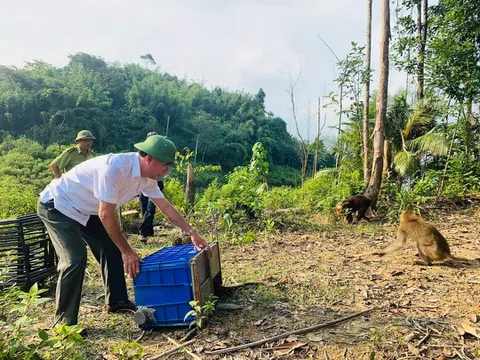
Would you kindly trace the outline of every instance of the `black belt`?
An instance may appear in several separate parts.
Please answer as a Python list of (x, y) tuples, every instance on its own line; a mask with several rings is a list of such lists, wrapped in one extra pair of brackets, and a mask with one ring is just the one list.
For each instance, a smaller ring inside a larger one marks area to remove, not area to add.
[(55, 200), (52, 199), (48, 200), (48, 201), (44, 203), (42, 201), (42, 205), (46, 208), (49, 209), (49, 210), (54, 208), (54, 201)]

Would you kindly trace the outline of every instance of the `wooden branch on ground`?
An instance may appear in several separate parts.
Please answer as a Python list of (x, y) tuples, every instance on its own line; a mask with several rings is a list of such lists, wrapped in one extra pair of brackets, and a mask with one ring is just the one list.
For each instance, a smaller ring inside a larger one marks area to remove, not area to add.
[[(189, 345), (195, 341), (193, 340), (188, 341), (188, 342), (181, 344), (176, 343), (177, 346), (176, 347), (171, 349), (156, 356), (150, 358), (149, 360), (155, 360), (165, 357), (174, 353), (181, 349), (181, 348)], [(169, 341), (173, 340), (167, 337), (169, 340)]]
[(460, 359), (465, 360), (471, 360), (464, 352), (464, 346), (463, 348), (462, 346), (461, 351), (459, 351), (456, 349), (454, 349), (457, 355)]
[(138, 342), (142, 339), (146, 332), (144, 331), (146, 330), (143, 330), (140, 336), (135, 339), (134, 342)]
[(427, 328), (427, 332), (423, 338), (417, 343), (416, 347), (419, 348), (425, 341), (429, 339), (430, 335), (431, 335), (428, 329)]
[(195, 326), (195, 327), (186, 334), (183, 338), (179, 340), (180, 343), (191, 340), (197, 333), (198, 331), (198, 327)]
[(366, 310), (355, 313), (342, 318), (331, 321), (324, 323), (288, 332), (275, 336), (254, 342), (234, 347), (213, 351), (206, 351), (205, 354), (212, 355), (223, 354), (236, 351), (265, 344), (265, 343), (275, 341), (284, 338), (288, 337), (290, 335), (296, 335), (306, 333), (322, 328), (328, 327), (367, 313), (375, 309), (376, 308), (371, 308)]
[[(200, 360), (202, 359), (195, 354), (190, 351), (185, 349), (185, 352), (189, 355), (194, 359), (196, 360)], [(180, 345), (178, 342), (164, 334), (163, 335), (167, 340), (173, 344), (178, 346)], [(190, 342), (194, 342), (194, 339), (193, 339), (188, 342), (190, 345)], [(187, 344), (186, 342), (185, 344)], [(184, 346), (183, 344), (182, 346)]]

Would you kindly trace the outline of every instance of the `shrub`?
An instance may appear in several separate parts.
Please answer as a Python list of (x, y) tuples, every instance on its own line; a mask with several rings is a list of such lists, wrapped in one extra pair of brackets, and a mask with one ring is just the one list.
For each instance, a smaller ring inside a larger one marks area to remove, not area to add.
[(421, 212), (424, 208), (420, 205), (425, 202), (425, 197), (419, 195), (412, 189), (412, 185), (408, 183), (400, 184), (392, 181), (384, 180), (382, 187), (385, 192), (388, 203), (387, 216), (392, 219), (397, 219), (402, 211), (408, 209), (417, 210), (415, 211)]
[(272, 165), (269, 170), (267, 177), (267, 183), (271, 186), (275, 187), (280, 186), (284, 186), (297, 187), (301, 185), (301, 172), (297, 169), (287, 166)]
[(185, 192), (183, 187), (180, 181), (176, 178), (166, 178), (164, 184), (164, 193), (166, 198), (178, 209), (182, 209), (186, 206), (185, 199)]
[(37, 189), (34, 185), (25, 185), (21, 183), (15, 178), (11, 176), (5, 176), (0, 179), (0, 218), (15, 218), (18, 216), (36, 212), (36, 205), (38, 196)]
[(330, 210), (334, 208), (338, 202), (350, 196), (361, 192), (363, 187), (363, 181), (362, 176), (358, 170), (351, 173), (342, 172), (341, 170), (330, 169), (332, 170), (323, 170), (317, 173), (316, 177), (308, 180), (304, 184), (300, 195), (299, 204), (308, 211), (321, 211)]
[(195, 171), (194, 175), (195, 181), (195, 186), (198, 192), (202, 191), (209, 187), (209, 185), (214, 181), (221, 183), (225, 181), (225, 176), (217, 168), (213, 169), (213, 170), (206, 166), (199, 167), (194, 167)]
[(414, 194), (421, 196), (428, 197), (437, 195), (440, 179), (441, 171), (427, 170), (425, 173), (423, 178), (417, 181), (413, 188)]
[(298, 200), (300, 196), (300, 190), (287, 187), (278, 187), (268, 191), (264, 192), (262, 197), (263, 199), (263, 206), (264, 210), (270, 210), (292, 208), (298, 206)]
[(446, 176), (443, 196), (450, 197), (461, 197), (468, 193), (480, 191), (480, 166), (477, 162), (473, 162), (467, 158), (465, 154), (463, 153), (453, 157), (451, 159), (450, 165), (447, 171)]
[(40, 294), (47, 290), (39, 290), (35, 283), (28, 292), (24, 292), (14, 286), (7, 289), (0, 293), (0, 318), (1, 322), (0, 331), (0, 359), (18, 360), (31, 359), (85, 359), (80, 354), (79, 344), (83, 343), (83, 338), (79, 333), (80, 329), (79, 325), (73, 326), (61, 325), (52, 330), (54, 336), (50, 336), (48, 332), (41, 329), (35, 330), (34, 325), (38, 319), (38, 314), (41, 309), (41, 305), (50, 299), (40, 297)]
[(197, 204), (197, 211), (209, 214), (213, 211), (217, 211), (220, 218), (226, 213), (232, 215), (238, 211), (244, 212), (250, 217), (255, 217), (261, 214), (263, 210), (262, 199), (262, 195), (266, 189), (265, 177), (268, 172), (268, 162), (266, 162), (266, 152), (260, 143), (256, 143), (253, 148), (253, 155), (249, 166), (240, 166), (235, 168), (232, 172), (227, 175), (227, 183), (220, 187), (218, 182), (214, 181), (205, 191), (202, 197)]

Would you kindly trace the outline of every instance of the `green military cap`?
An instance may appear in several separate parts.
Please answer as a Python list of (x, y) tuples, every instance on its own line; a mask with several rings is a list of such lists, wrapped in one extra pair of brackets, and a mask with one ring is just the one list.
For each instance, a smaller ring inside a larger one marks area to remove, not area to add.
[(86, 139), (95, 139), (95, 138), (92, 133), (88, 130), (82, 130), (80, 131), (79, 131), (75, 140), (76, 141)]
[(164, 163), (168, 164), (175, 163), (175, 156), (177, 151), (176, 147), (172, 141), (163, 136), (159, 135), (151, 135), (144, 141), (140, 143), (135, 144), (134, 147), (139, 150), (143, 152)]

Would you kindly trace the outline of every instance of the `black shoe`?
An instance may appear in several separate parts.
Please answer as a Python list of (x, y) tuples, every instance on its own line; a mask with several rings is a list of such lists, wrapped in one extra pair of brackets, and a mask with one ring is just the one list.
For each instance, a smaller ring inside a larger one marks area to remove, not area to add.
[(143, 236), (144, 235), (139, 235), (139, 238), (140, 242), (144, 243), (142, 244), (147, 244), (147, 237)]
[(106, 307), (106, 311), (109, 313), (114, 313), (123, 310), (127, 310), (136, 311), (136, 306), (132, 301), (128, 300), (126, 301), (125, 301), (113, 304), (108, 304)]

